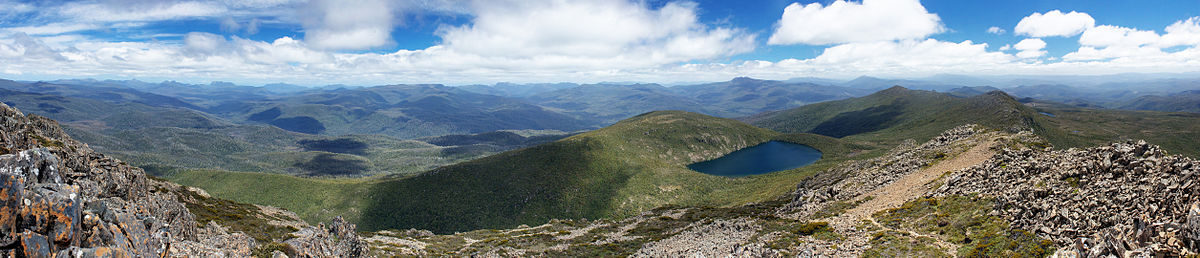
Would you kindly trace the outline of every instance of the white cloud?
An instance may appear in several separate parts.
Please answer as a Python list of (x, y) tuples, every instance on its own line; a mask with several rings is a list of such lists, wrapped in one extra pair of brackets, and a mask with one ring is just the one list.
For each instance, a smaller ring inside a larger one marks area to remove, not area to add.
[(19, 61), (30, 60), (63, 60), (64, 57), (55, 50), (45, 44), (40, 40), (22, 33), (17, 33), (10, 38), (8, 42), (0, 42), (0, 58), (15, 59)]
[[(264, 41), (199, 32), (175, 35), (146, 35), (163, 41), (109, 42), (69, 32), (101, 26), (136, 26), (146, 21), (66, 22), (23, 27), (24, 35), (10, 28), (0, 33), (0, 73), (23, 78), (102, 77), (219, 80), (253, 83), (284, 82), (306, 84), (348, 83), (357, 84), (425, 83), (552, 82), (646, 81), (654, 82), (725, 80), (738, 75), (774, 79), (808, 76), (841, 78), (862, 75), (913, 77), (944, 73), (979, 74), (1088, 74), (1128, 72), (1196, 72), (1200, 66), (1200, 18), (1185, 19), (1168, 26), (1163, 34), (1136, 28), (1086, 25), (1079, 50), (1061, 57), (1046, 56), (1046, 42), (1035, 37), (988, 51), (989, 45), (971, 41), (949, 42), (925, 38), (932, 33), (867, 34), (893, 26), (893, 21), (857, 31), (865, 35), (826, 33), (821, 40), (839, 39), (816, 57), (804, 59), (726, 61), (729, 57), (755, 50), (755, 36), (735, 27), (702, 23), (698, 16), (703, 7), (689, 1), (654, 4), (636, 0), (517, 0), (458, 2), (451, 0), (386, 1), (389, 14), (369, 13), (347, 16), (362, 5), (335, 8), (334, 3), (315, 1), (316, 7), (306, 8), (293, 1), (264, 0), (244, 3), (248, 6), (296, 5), (308, 13), (289, 11), (295, 20), (270, 16), (259, 22), (237, 10), (209, 18), (217, 22), (228, 16), (246, 33), (252, 35), (260, 22), (297, 25), (305, 14), (313, 14), (302, 38), (285, 37)], [(400, 49), (390, 53), (338, 51), (387, 44), (388, 32), (354, 38), (383, 39), (359, 44), (319, 40), (312, 32), (327, 29), (333, 34), (358, 32), (362, 28), (395, 28), (407, 8), (428, 8), (465, 15), (472, 20), (466, 25), (443, 27), (435, 34), (443, 39), (427, 49)], [(819, 8), (817, 14), (829, 13), (867, 15), (878, 2), (868, 1), (864, 3), (838, 2)], [(872, 17), (829, 21), (828, 26), (845, 29), (880, 20)], [(917, 17), (932, 18), (935, 31), (943, 30), (936, 16), (920, 8)], [(230, 9), (239, 1), (208, 3)], [(151, 2), (139, 3), (152, 6), (171, 6), (175, 2), (159, 4)], [(795, 5), (793, 15), (807, 7)]]
[(247, 24), (245, 30), (246, 34), (251, 35), (257, 34), (259, 31), (259, 27), (261, 26), (261, 22), (258, 18), (254, 18), (247, 22)]
[(225, 46), (226, 41), (223, 36), (209, 33), (199, 32), (190, 32), (184, 38), (184, 44), (187, 50), (193, 51), (200, 54), (210, 54), (229, 49)]
[(1200, 46), (1200, 17), (1192, 17), (1188, 19), (1179, 21), (1165, 28), (1166, 34), (1163, 35), (1161, 39), (1160, 46), (1166, 47), (1187, 45), (1194, 46)]
[[(1161, 62), (1165, 60), (1176, 60), (1178, 56), (1183, 56), (1200, 46), (1200, 25), (1197, 24), (1200, 17), (1193, 17), (1188, 19), (1178, 21), (1165, 28), (1166, 34), (1161, 35), (1154, 31), (1108, 25), (1101, 25), (1090, 28), (1081, 35), (1079, 41), (1081, 47), (1076, 51), (1063, 56), (1063, 60), (1074, 61), (1118, 60), (1126, 63), (1135, 62)], [(1191, 48), (1173, 53), (1166, 52), (1162, 49), (1176, 46), (1187, 46)]]
[(805, 44), (812, 45), (821, 45), (860, 42), (912, 39), (921, 39), (945, 30), (938, 15), (930, 13), (916, 0), (864, 0), (860, 3), (837, 0), (827, 6), (817, 3), (805, 5), (794, 3), (786, 7), (774, 33), (768, 40), (768, 44), (777, 45)]
[(1047, 52), (1043, 50), (1047, 44), (1043, 40), (1036, 38), (1029, 39), (1025, 39), (1012, 46), (1012, 48), (1021, 51), (1015, 56), (1022, 58), (1036, 58), (1045, 55)]
[(1157, 42), (1161, 39), (1156, 32), (1108, 25), (1102, 25), (1093, 27), (1088, 29), (1080, 36), (1079, 43), (1084, 46), (1100, 47), (1117, 46), (1129, 46), (1133, 47), (1145, 45)]
[(992, 26), (987, 29), (987, 33), (1000, 35), (1006, 33), (1007, 31), (1001, 28), (996, 26)]
[(988, 52), (986, 43), (977, 44), (969, 40), (958, 43), (941, 41), (933, 39), (926, 40), (890, 41), (863, 43), (850, 43), (827, 48), (821, 55), (814, 58), (811, 62), (827, 65), (847, 65), (847, 68), (880, 71), (897, 71), (910, 69), (914, 67), (945, 68), (976, 66), (983, 64), (997, 64), (1009, 62), (1014, 59), (1009, 55), (998, 52)]
[(212, 2), (190, 1), (177, 2), (167, 1), (110, 1), (106, 2), (71, 2), (60, 7), (59, 13), (79, 22), (107, 22), (171, 20), (192, 17), (211, 17), (223, 14), (230, 11), (223, 5)]
[(658, 9), (651, 9), (643, 3), (625, 1), (586, 0), (582, 1), (475, 1), (472, 8), (476, 16), (471, 25), (443, 28), (439, 33), (443, 40), (441, 51), (495, 61), (508, 62), (520, 66), (539, 66), (543, 65), (623, 67), (655, 66), (675, 62), (722, 57), (754, 50), (754, 36), (732, 28), (712, 28), (699, 22), (696, 4), (688, 2), (671, 2)]
[(390, 1), (378, 0), (344, 1), (332, 0), (313, 0), (308, 3), (308, 8), (304, 15), (305, 41), (316, 48), (339, 50), (361, 50), (384, 46), (392, 42), (391, 33), (394, 26), (394, 11)]
[(228, 16), (221, 20), (220, 25), (222, 31), (228, 33), (235, 33), (241, 29), (241, 25), (232, 17), (228, 17)]
[(1014, 29), (1014, 34), (1035, 37), (1051, 37), (1055, 36), (1070, 37), (1077, 35), (1094, 26), (1095, 21), (1089, 14), (1085, 13), (1072, 11), (1069, 13), (1063, 13), (1058, 10), (1053, 10), (1044, 14), (1036, 12), (1020, 20)]
[(28, 26), (9, 28), (3, 29), (8, 31), (24, 33), (30, 35), (54, 35), (72, 32), (91, 30), (99, 29), (103, 27), (93, 24), (65, 23), (51, 23), (49, 24)]

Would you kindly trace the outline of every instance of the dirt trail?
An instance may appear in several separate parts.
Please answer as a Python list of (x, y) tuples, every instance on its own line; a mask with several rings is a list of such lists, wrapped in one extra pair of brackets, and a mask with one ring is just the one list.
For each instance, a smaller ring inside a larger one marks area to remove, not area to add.
[(873, 196), (873, 198), (845, 212), (844, 216), (848, 216), (855, 220), (868, 219), (876, 212), (901, 206), (905, 202), (915, 199), (930, 191), (930, 183), (937, 179), (946, 173), (970, 167), (982, 163), (996, 154), (990, 149), (995, 143), (994, 139), (975, 146), (963, 153), (951, 159), (938, 162), (932, 166), (905, 176), (891, 183), (873, 191), (855, 198), (855, 200), (861, 200), (869, 196)]
[[(889, 228), (878, 223), (872, 218), (873, 214), (888, 209), (900, 207), (904, 203), (922, 196), (931, 190), (931, 183), (938, 179), (945, 173), (970, 167), (984, 162), (996, 154), (990, 148), (996, 144), (995, 137), (973, 147), (953, 158), (938, 162), (932, 166), (904, 176), (893, 182), (870, 192), (857, 196), (852, 200), (859, 201), (871, 198), (835, 217), (827, 219), (834, 228), (851, 229), (843, 232), (849, 233), (846, 242), (851, 244), (850, 249), (864, 247), (869, 240), (864, 231), (854, 230), (864, 221), (881, 228), (903, 231), (918, 237), (928, 237), (935, 240), (934, 244), (946, 251), (953, 254), (957, 246), (933, 236), (925, 235), (906, 229)], [(861, 250), (846, 250), (860, 255)]]

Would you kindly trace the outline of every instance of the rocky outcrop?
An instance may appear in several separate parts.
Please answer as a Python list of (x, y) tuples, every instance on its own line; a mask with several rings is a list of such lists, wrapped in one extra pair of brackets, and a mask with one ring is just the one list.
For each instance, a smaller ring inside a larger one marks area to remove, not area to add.
[(894, 148), (881, 157), (859, 161), (851, 161), (806, 179), (797, 185), (797, 190), (793, 193), (791, 203), (781, 211), (802, 218), (810, 216), (836, 201), (846, 201), (895, 181), (903, 176), (917, 171), (952, 154), (962, 152), (967, 148), (978, 143), (971, 137), (986, 132), (983, 127), (976, 125), (964, 125), (949, 130), (920, 145), (910, 140)]
[(356, 225), (347, 222), (339, 216), (327, 225), (322, 223), (315, 227), (309, 227), (292, 234), (297, 237), (284, 241), (288, 257), (360, 257), (366, 255), (367, 245), (356, 233)]
[(1013, 226), (1053, 240), (1066, 251), (1086, 257), (1113, 255), (1126, 256), (1138, 254), (1159, 255), (1178, 255), (1198, 252), (1196, 242), (1200, 239), (1196, 203), (1200, 198), (1200, 162), (1185, 157), (1168, 155), (1157, 146), (1141, 141), (1128, 141), (1095, 148), (1043, 151), (1024, 149), (1006, 149), (987, 163), (951, 175), (943, 186), (932, 195), (936, 196), (977, 194), (997, 200), (994, 213), (1009, 219)]
[(8, 252), (18, 253), (29, 257), (45, 257), (54, 254), (76, 257), (109, 254), (132, 257), (166, 256), (173, 241), (194, 241), (200, 238), (194, 217), (173, 195), (149, 190), (146, 177), (142, 170), (92, 151), (89, 147), (68, 137), (54, 121), (35, 115), (25, 116), (8, 106), (0, 106), (0, 155), (0, 193), (4, 206), (0, 212), (0, 239), (5, 243), (20, 243), (4, 245)]
[(753, 242), (752, 238), (758, 234), (762, 227), (755, 220), (746, 218), (739, 218), (728, 220), (706, 221), (695, 222), (691, 225), (689, 230), (680, 233), (663, 240), (646, 244), (631, 257), (783, 257), (777, 251), (766, 248), (764, 242)]
[[(177, 185), (155, 185), (168, 183), (149, 180), (142, 170), (94, 151), (85, 144), (73, 140), (52, 120), (34, 115), (26, 116), (12, 108), (0, 103), (0, 256), (13, 257), (248, 257), (257, 244), (254, 239), (240, 232), (229, 232), (222, 226), (212, 222), (204, 227), (198, 227), (196, 217), (176, 193), (165, 189), (182, 189)], [(325, 227), (307, 228), (301, 231), (301, 238), (335, 247), (331, 253), (317, 253), (307, 257), (353, 257), (365, 255), (365, 247), (354, 232), (354, 225), (337, 219), (325, 234), (305, 236), (304, 231), (326, 231)], [(297, 253), (309, 252), (309, 246), (296, 246)]]

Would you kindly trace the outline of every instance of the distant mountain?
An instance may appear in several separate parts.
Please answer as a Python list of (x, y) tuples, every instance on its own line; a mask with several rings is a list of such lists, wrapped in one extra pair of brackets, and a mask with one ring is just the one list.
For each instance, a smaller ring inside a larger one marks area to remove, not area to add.
[(923, 141), (953, 127), (964, 124), (973, 123), (999, 129), (1012, 130), (1028, 129), (1032, 126), (1027, 119), (1033, 111), (1002, 92), (995, 91), (985, 94), (967, 98), (956, 97), (946, 94), (928, 91), (912, 90), (897, 86), (864, 97), (820, 103), (782, 111), (764, 113), (743, 119), (754, 125), (786, 133), (796, 133), (807, 132), (835, 137), (878, 138), (901, 139), (910, 138)]
[[(16, 91), (0, 88), (0, 101), (29, 113), (45, 116), (61, 122), (67, 131), (93, 148), (104, 151), (155, 172), (176, 168), (199, 168), (319, 176), (358, 177), (383, 174), (399, 175), (420, 173), (432, 168), (523, 146), (500, 146), (493, 148), (479, 148), (453, 145), (437, 146), (418, 141), (404, 140), (378, 135), (313, 135), (286, 131), (279, 128), (304, 129), (302, 122), (269, 119), (280, 127), (229, 119), (194, 109), (145, 105), (133, 97), (95, 99)], [(29, 85), (8, 85), (8, 88), (35, 89), (55, 89), (49, 93), (77, 95), (89, 92), (94, 95), (139, 93), (133, 89), (33, 83)]]
[(739, 77), (727, 82), (672, 87), (668, 89), (677, 94), (691, 98), (707, 106), (720, 110), (717, 115), (733, 117), (750, 115), (763, 112), (797, 107), (808, 104), (832, 100), (861, 96), (871, 92), (867, 90), (809, 83), (794, 83)]
[(501, 96), (509, 97), (522, 98), (553, 91), (571, 88), (579, 86), (578, 84), (570, 83), (555, 83), (533, 84), (498, 83), (494, 85), (470, 85), (458, 86), (457, 88), (476, 93)]
[(607, 125), (632, 116), (652, 111), (665, 110), (680, 110), (708, 114), (721, 114), (718, 107), (708, 106), (688, 97), (677, 94), (668, 88), (655, 84), (613, 85), (608, 84), (591, 84), (542, 93), (524, 98), (531, 102), (543, 106), (548, 107), (596, 125)]
[(545, 129), (572, 131), (588, 128), (588, 123), (515, 99), (471, 92), (460, 89), (438, 85), (391, 85), (362, 88), (325, 90), (261, 101), (244, 102), (223, 110), (219, 114), (232, 120), (264, 123), (278, 126), (286, 130), (306, 133), (336, 135), (349, 134), (380, 134), (403, 138), (415, 138), (451, 134), (475, 133), (511, 129)]
[(897, 79), (885, 79), (867, 76), (862, 76), (840, 84), (842, 86), (851, 88), (873, 90), (880, 90), (895, 86), (903, 86), (907, 88), (923, 90), (927, 90), (946, 91), (965, 86), (960, 84), (954, 84), (932, 81)]
[(1161, 144), (1169, 151), (1195, 156), (1200, 154), (1200, 150), (1194, 147), (1200, 143), (1200, 114), (1190, 114), (1094, 109), (1034, 99), (1020, 101), (1003, 92), (995, 91), (970, 97), (956, 97), (948, 94), (895, 87), (863, 97), (819, 103), (782, 111), (768, 112), (740, 119), (756, 126), (786, 133), (812, 133), (842, 138), (844, 140), (894, 144), (903, 139), (926, 140), (949, 128), (968, 123), (979, 124), (994, 129), (1011, 131), (1030, 130), (1059, 148), (1089, 146), (1128, 138), (1143, 139)]
[(23, 83), (7, 80), (0, 80), (0, 89), (6, 89), (11, 91), (37, 93), (51, 95), (89, 99), (110, 102), (125, 102), (136, 103), (158, 107), (171, 107), (195, 109), (202, 109), (197, 106), (174, 97), (158, 94), (145, 92), (133, 89), (117, 87), (82, 85), (74, 85), (46, 82)]
[(1186, 91), (1165, 96), (1145, 96), (1139, 97), (1131, 101), (1125, 102), (1117, 107), (1121, 109), (1140, 110), (1147, 110), (1173, 112), (1187, 112), (1200, 113), (1200, 91), (1194, 90), (1192, 91)]
[(992, 91), (997, 91), (1001, 89), (989, 86), (975, 86), (973, 87), (963, 87), (952, 89), (946, 93), (954, 96), (963, 97), (968, 97), (985, 94)]

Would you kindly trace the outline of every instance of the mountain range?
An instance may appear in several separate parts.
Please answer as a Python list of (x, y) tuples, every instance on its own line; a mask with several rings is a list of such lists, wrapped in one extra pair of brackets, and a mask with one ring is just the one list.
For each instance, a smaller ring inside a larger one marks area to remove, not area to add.
[[(376, 254), (413, 255), (468, 255), (492, 252), (556, 255), (670, 255), (689, 245), (666, 242), (692, 238), (708, 246), (726, 242), (758, 245), (740, 250), (757, 254), (827, 254), (929, 255), (946, 254), (995, 256), (1007, 253), (987, 247), (998, 244), (1044, 255), (1070, 249), (1064, 244), (1106, 227), (1078, 227), (1062, 221), (1050, 226), (1086, 231), (1069, 236), (1007, 209), (987, 213), (997, 201), (1027, 203), (995, 196), (974, 200), (966, 192), (993, 194), (998, 190), (956, 180), (979, 175), (956, 173), (978, 163), (1008, 170), (1007, 163), (989, 163), (993, 157), (1037, 156), (1048, 164), (1071, 155), (1054, 153), (1113, 144), (1131, 168), (1170, 153), (1178, 165), (1200, 154), (1200, 114), (1194, 113), (1195, 91), (1147, 95), (1158, 91), (1112, 90), (1113, 84), (1079, 87), (1053, 84), (1010, 87), (970, 86), (930, 81), (860, 78), (846, 82), (811, 79), (777, 81), (737, 78), (727, 82), (665, 87), (657, 84), (540, 84), (524, 88), (509, 84), (460, 86), (424, 85), (301, 88), (285, 85), (255, 87), (218, 83), (206, 85), (82, 80), (47, 82), (0, 81), (0, 100), (23, 111), (56, 119), (73, 138), (144, 169), (147, 174), (233, 201), (284, 208), (309, 224), (342, 219), (377, 237), (367, 241)], [(735, 178), (703, 174), (687, 166), (770, 141), (807, 145), (822, 153), (817, 163), (785, 171)], [(1022, 167), (1022, 173), (1052, 173), (1044, 184), (1056, 187), (1106, 187), (1057, 165), (1046, 170)], [(1165, 223), (1178, 223), (1186, 202), (1161, 201), (1175, 215), (1152, 217)], [(688, 236), (701, 229), (729, 233), (719, 238)], [(817, 247), (857, 242), (872, 243), (838, 251)], [(922, 214), (953, 217), (953, 221), (924, 222)], [(866, 218), (874, 218), (866, 231), (847, 230)], [(540, 232), (540, 239), (508, 234), (519, 231)], [(911, 223), (965, 223), (951, 228)], [(1172, 171), (1191, 168), (1158, 166), (1145, 169)], [(459, 245), (467, 239), (488, 239), (486, 243)], [(928, 239), (903, 233), (902, 229), (929, 235)], [(1041, 191), (1037, 182), (1016, 186)], [(1106, 226), (1136, 225), (1116, 220)], [(941, 80), (971, 79), (944, 75)], [(897, 82), (915, 86), (879, 86)], [(1155, 145), (1130, 141), (1141, 138)], [(1142, 241), (1128, 247), (1144, 248)]]

